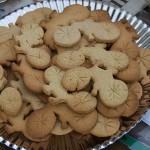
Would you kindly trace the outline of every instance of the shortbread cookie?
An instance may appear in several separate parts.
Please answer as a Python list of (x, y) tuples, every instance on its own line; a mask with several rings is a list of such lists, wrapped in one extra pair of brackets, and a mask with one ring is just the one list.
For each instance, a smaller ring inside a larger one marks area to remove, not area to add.
[(88, 18), (90, 18), (97, 22), (104, 22), (111, 21), (111, 17), (109, 15), (107, 11), (103, 10), (95, 10), (90, 12), (90, 17)]
[(127, 100), (125, 102), (125, 110), (123, 114), (121, 115), (127, 117), (128, 117), (134, 114), (137, 110), (139, 105), (139, 101), (137, 96), (134, 92), (130, 91), (129, 90), (129, 94)]
[(88, 46), (90, 44), (85, 37), (82, 36), (79, 42), (75, 45), (71, 47), (65, 47), (59, 46), (55, 44), (54, 46), (58, 53), (58, 54), (64, 51), (65, 51), (69, 50), (70, 52), (70, 50), (73, 51), (77, 50), (82, 47)]
[(116, 50), (121, 51), (125, 53), (132, 59), (136, 59), (139, 55), (139, 48), (138, 46), (134, 41), (138, 39), (140, 37), (137, 34), (136, 30), (131, 26), (127, 20), (123, 19), (124, 20), (120, 20), (120, 21), (115, 23), (115, 25), (119, 28), (121, 33), (120, 32), (120, 36), (116, 42), (115, 41), (111, 47), (111, 50)]
[[(115, 24), (114, 24), (110, 22), (95, 22), (91, 19), (89, 19), (79, 22), (75, 22), (69, 27), (73, 27), (74, 30), (79, 30), (83, 35), (84, 36), (89, 40), (87, 41), (91, 41), (95, 40), (99, 42), (102, 42), (111, 43), (115, 41), (119, 38), (120, 32), (119, 28), (116, 27)], [(54, 36), (59, 30), (64, 30), (62, 29), (68, 26), (63, 26), (65, 27), (61, 27), (54, 32)], [(72, 43), (74, 43), (78, 40), (72, 38)], [(69, 47), (70, 43), (67, 44), (69, 45), (66, 45), (64, 46)], [(62, 42), (63, 41), (59, 41), (60, 43), (58, 44), (62, 44)]]
[(43, 44), (43, 42), (42, 37), (44, 36), (44, 32), (42, 28), (37, 24), (33, 23), (28, 24), (24, 25), (21, 29), (21, 35), (15, 36), (16, 43), (17, 41), (19, 45), (20, 46), (16, 45), (15, 48), (17, 53), (22, 52), (22, 53), (26, 53), (27, 50), (28, 52), (28, 48), (32, 48), (33, 46), (37, 46)]
[(82, 47), (76, 51), (65, 51), (61, 53), (56, 56), (55, 63), (60, 67), (66, 69), (68, 69), (83, 65), (83, 64), (87, 58), (88, 59), (91, 61), (92, 65), (97, 65), (97, 66), (106, 68), (106, 69), (111, 71), (113, 74), (117, 74), (119, 70), (123, 70), (124, 68), (128, 66), (129, 62), (127, 55), (121, 52), (115, 51), (107, 51), (103, 48), (107, 46), (104, 44), (99, 44), (94, 47)]
[(19, 16), (15, 24), (20, 27), (23, 25), (31, 23), (35, 23), (38, 24), (43, 20), (45, 19), (44, 13), (43, 15), (41, 12), (35, 11), (30, 11), (32, 12), (28, 12), (22, 16)]
[(1, 32), (0, 40), (0, 44), (6, 41), (14, 39), (13, 38), (13, 37), (20, 34), (20, 28), (19, 28), (11, 23), (9, 25), (9, 29), (8, 27), (0, 26), (0, 34)]
[(0, 66), (0, 92), (2, 90), (7, 83), (7, 80), (5, 75), (5, 71), (1, 65)]
[(66, 7), (62, 13), (57, 13), (56, 11), (52, 11), (50, 15), (50, 19), (47, 23), (43, 21), (41, 24), (41, 25), (45, 30), (46, 28), (46, 32), (44, 36), (44, 40), (45, 44), (50, 46), (53, 50), (54, 48), (54, 44), (53, 35), (56, 29), (57, 29), (61, 26), (59, 25), (68, 25), (72, 22), (70, 21), (81, 21), (89, 17), (90, 13), (89, 9), (78, 4), (74, 4), (76, 5), (73, 5)]
[(89, 19), (79, 22), (76, 22), (72, 24), (73, 27), (78, 29), (89, 41), (91, 41), (95, 39), (96, 41), (101, 42), (111, 43), (115, 41), (119, 38), (120, 34), (120, 32), (119, 28), (116, 27), (113, 23), (109, 22), (103, 22), (97, 23), (99, 22), (93, 22), (93, 20)]
[[(93, 67), (89, 69), (87, 69), (83, 67), (79, 67), (71, 69), (70, 69), (67, 71), (65, 73), (62, 80), (63, 85), (68, 91), (72, 91), (80, 89), (80, 90), (87, 86), (91, 78), (92, 79), (94, 83), (92, 92), (91, 90), (92, 95), (96, 96), (98, 93), (99, 91), (99, 97), (103, 103), (104, 104), (109, 107), (115, 108), (119, 106), (124, 103), (124, 102), (127, 98), (128, 94), (128, 89), (125, 83), (119, 80), (114, 79), (112, 74), (110, 71), (101, 69), (96, 66)], [(74, 88), (71, 88), (72, 87)]]
[(129, 65), (122, 71), (121, 71), (116, 75), (118, 79), (122, 79), (120, 80), (127, 82), (131, 82), (138, 81), (140, 78), (140, 69), (139, 64), (135, 61), (131, 59), (129, 61)]
[(70, 133), (73, 129), (70, 125), (66, 126), (68, 127), (66, 128), (65, 129), (61, 127), (61, 125), (60, 121), (56, 121), (55, 125), (51, 133), (51, 134), (58, 135), (64, 135)]
[(116, 118), (112, 119), (114, 118), (109, 118), (105, 117), (99, 113), (98, 114), (98, 119), (97, 123), (94, 128), (90, 131), (91, 134), (96, 136), (99, 137), (106, 137), (110, 136), (114, 134), (119, 130), (120, 124), (119, 118)]
[(11, 123), (10, 124), (6, 124), (4, 127), (7, 132), (7, 133), (11, 134), (17, 131), (18, 133), (18, 131), (23, 133), (25, 137), (26, 137), (31, 140), (37, 142), (47, 141), (49, 139), (50, 135), (47, 136), (43, 138), (36, 138), (32, 137), (28, 134), (26, 125), (27, 117), (25, 120), (24, 118), (28, 113), (29, 115), (29, 112), (33, 110), (31, 109), (30, 105), (28, 105), (24, 103), (22, 108), (20, 112), (17, 116), (14, 117), (6, 115), (8, 116), (6, 116), (7, 120)]
[[(81, 113), (86, 113), (90, 112), (95, 109), (97, 102), (96, 98), (91, 95), (90, 93), (86, 92), (81, 92), (70, 94), (68, 94), (67, 90), (63, 87), (61, 81), (62, 83), (63, 74), (64, 76), (64, 71), (61, 70), (55, 66), (52, 66), (46, 70), (44, 75), (46, 83), (48, 84), (43, 84), (42, 89), (43, 87), (43, 92), (51, 97), (49, 97), (49, 101), (54, 104), (62, 103), (63, 102), (67, 103), (70, 108), (76, 112)], [(54, 97), (51, 96), (52, 94)]]
[(139, 100), (142, 96), (143, 92), (143, 90), (141, 84), (138, 82), (132, 82), (127, 84), (129, 91), (133, 91), (137, 96)]
[(16, 89), (11, 87), (9, 87), (5, 88), (1, 93), (0, 98), (0, 108), (7, 114), (12, 116), (16, 116), (19, 112), (21, 108), (22, 104), (22, 98), (20, 94)]
[(150, 63), (149, 65), (150, 59), (150, 50), (148, 49), (140, 48), (140, 52), (139, 57), (146, 69), (148, 72), (150, 69)]
[(28, 89), (34, 92), (39, 93), (43, 93), (42, 89), (42, 85), (45, 83), (44, 78), (44, 71), (32, 68), (28, 62), (27, 63), (26, 56), (24, 55), (18, 54), (17, 57), (17, 65), (16, 63), (12, 63), (11, 69), (13, 70), (11, 71), (18, 72), (23, 78), (24, 83)]
[(43, 42), (42, 38), (44, 34), (43, 29), (36, 24), (32, 23), (33, 24), (28, 24), (23, 26), (21, 30), (22, 34), (23, 35), (17, 36), (16, 35), (15, 40), (19, 43), (19, 47), (18, 45), (15, 45), (16, 53), (22, 53), (27, 55), (27, 59), (30, 64), (34, 67), (39, 69), (43, 69), (49, 66), (50, 62), (50, 53), (49, 53), (41, 48), (43, 47), (34, 48), (32, 47), (37, 46), (43, 44)]
[(70, 47), (75, 45), (80, 41), (81, 37), (81, 35), (78, 29), (74, 28), (71, 26), (66, 26), (62, 27), (58, 29), (54, 32), (54, 38), (55, 44), (61, 46), (66, 47)]
[(118, 107), (116, 108), (112, 108), (105, 106), (99, 99), (98, 101), (97, 108), (98, 112), (105, 116), (109, 118), (115, 118), (119, 117), (124, 113), (125, 109), (125, 104), (124, 103)]
[(15, 41), (13, 40), (9, 40), (7, 41), (6, 41), (0, 44), (0, 64), (3, 65), (10, 66), (12, 61), (15, 61), (16, 59), (16, 53), (14, 47)]
[[(27, 121), (27, 128), (28, 132), (32, 137), (39, 138), (43, 137), (51, 133), (55, 125), (56, 121), (56, 114), (59, 118), (61, 123), (62, 128), (67, 128), (68, 126), (68, 124), (76, 131), (80, 133), (88, 133), (95, 125), (97, 121), (97, 111), (95, 110), (88, 114), (79, 114), (72, 111), (67, 105), (63, 104), (53, 105), (49, 104), (44, 108), (36, 111), (32, 113), (29, 117)], [(42, 122), (44, 121), (45, 123), (43, 124)], [(36, 131), (39, 130), (39, 132)]]
[(52, 9), (46, 7), (40, 8), (39, 8), (33, 11), (35, 12), (39, 12), (43, 14), (45, 18), (46, 21), (49, 21), (49, 17), (52, 11)]
[(146, 68), (140, 59), (141, 58), (137, 58), (137, 63), (139, 64), (140, 70), (140, 76), (139, 80), (143, 86), (144, 85), (150, 83), (150, 80), (148, 74), (147, 76), (147, 72)]
[(35, 110), (40, 109), (44, 107), (44, 105), (41, 101), (37, 96), (38, 95), (36, 95), (32, 92), (27, 89), (23, 82), (23, 81), (22, 77), (18, 74), (16, 75), (18, 80), (17, 81), (13, 80), (10, 81), (10, 85), (16, 89), (20, 91), (22, 97), (24, 102), (29, 103), (30, 103), (31, 106), (33, 110)]

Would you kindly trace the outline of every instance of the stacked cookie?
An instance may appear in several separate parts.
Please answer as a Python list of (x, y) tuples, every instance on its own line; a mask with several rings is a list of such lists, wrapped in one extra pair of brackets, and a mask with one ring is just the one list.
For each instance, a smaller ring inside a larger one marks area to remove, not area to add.
[(0, 27), (1, 34), (0, 41), (0, 88), (1, 92), (0, 97), (0, 122), (7, 132), (9, 134), (20, 131), (29, 139), (36, 142), (47, 141), (52, 134), (57, 135), (64, 135), (74, 131), (82, 135), (89, 134), (99, 137), (106, 137), (114, 135), (120, 128), (122, 117), (129, 117), (137, 111), (142, 94), (142, 85), (148, 84), (150, 81), (147, 73), (150, 69), (150, 50), (138, 47), (136, 41), (139, 37), (134, 29), (127, 20), (123, 19), (117, 22), (112, 23), (107, 12), (100, 10), (90, 11), (90, 7), (84, 7), (80, 5), (72, 5), (65, 8), (61, 14), (48, 8), (41, 8), (19, 17), (16, 22), (16, 25), (10, 24), (9, 27)]

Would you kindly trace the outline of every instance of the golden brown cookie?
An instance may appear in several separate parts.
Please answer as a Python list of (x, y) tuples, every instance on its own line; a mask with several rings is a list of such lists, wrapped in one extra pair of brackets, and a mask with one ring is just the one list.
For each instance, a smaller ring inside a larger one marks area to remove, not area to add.
[[(27, 121), (27, 130), (30, 135), (35, 138), (40, 138), (45, 136), (51, 133), (53, 129), (56, 122), (56, 115), (58, 116), (61, 123), (62, 128), (67, 128), (68, 124), (76, 131), (82, 133), (88, 133), (95, 125), (97, 121), (97, 111), (95, 110), (87, 114), (79, 114), (72, 111), (67, 105), (63, 104), (54, 105), (48, 104), (46, 107), (39, 110), (33, 112), (29, 117)], [(36, 131), (39, 129), (39, 132)], [(38, 133), (40, 132), (41, 134)], [(44, 124), (43, 122), (44, 120)]]
[(120, 30), (121, 31), (120, 36), (116, 42), (115, 41), (111, 47), (111, 50), (116, 50), (121, 51), (125, 53), (132, 59), (136, 59), (139, 55), (139, 48), (137, 44), (134, 42), (140, 37), (137, 34), (136, 30), (131, 26), (127, 20), (124, 19), (120, 20), (121, 21), (115, 23), (115, 24)]
[(135, 61), (131, 59), (129, 61), (129, 65), (124, 69), (126, 70), (121, 71), (116, 75), (118, 79), (119, 79), (126, 82), (131, 82), (138, 81), (140, 78), (140, 69), (139, 64)]
[(78, 67), (67, 70), (64, 75), (62, 81), (63, 86), (69, 91), (71, 91), (80, 90), (84, 88), (89, 84), (90, 80), (90, 79), (94, 82), (92, 91), (91, 92), (92, 95), (95, 96), (99, 93), (99, 97), (103, 103), (104, 104), (109, 107), (115, 108), (123, 104), (126, 99), (128, 95), (128, 89), (125, 83), (119, 80), (114, 79), (112, 73), (108, 70), (104, 70), (96, 66), (93, 67), (89, 69), (87, 69), (83, 67)]
[(1, 93), (0, 98), (0, 108), (7, 114), (12, 116), (16, 116), (19, 112), (21, 108), (22, 104), (22, 98), (20, 94), (16, 89), (11, 87), (9, 87), (5, 88)]
[(90, 14), (89, 18), (90, 18), (97, 22), (104, 22), (111, 21), (111, 17), (110, 17), (108, 12), (104, 10), (93, 10), (95, 11), (91, 11)]
[(133, 91), (138, 97), (138, 99), (140, 99), (143, 93), (143, 90), (141, 84), (138, 82), (130, 82), (132, 83), (128, 83), (127, 85), (129, 89), (129, 91)]
[(14, 47), (15, 41), (13, 40), (9, 40), (7, 41), (6, 41), (0, 44), (0, 64), (3, 65), (10, 66), (12, 61), (15, 61), (16, 59), (16, 53)]
[(129, 90), (129, 94), (127, 100), (125, 102), (125, 110), (123, 114), (121, 115), (127, 117), (128, 117), (134, 114), (137, 110), (139, 105), (139, 101), (137, 96), (134, 92), (130, 91)]
[(91, 134), (96, 136), (99, 137), (106, 137), (110, 136), (114, 134), (119, 130), (120, 124), (119, 118), (116, 118), (112, 119), (114, 118), (109, 118), (105, 117), (99, 113), (98, 114), (98, 119), (97, 123), (94, 128), (90, 131)]
[(125, 104), (124, 103), (118, 107), (116, 108), (112, 108), (105, 106), (99, 99), (98, 101), (97, 108), (98, 112), (105, 116), (109, 118), (115, 118), (119, 117), (124, 113), (125, 109)]
[(44, 78), (44, 71), (36, 69), (35, 69), (27, 62), (26, 57), (25, 55), (18, 54), (17, 57), (17, 63), (12, 63), (11, 69), (13, 70), (11, 71), (18, 72), (23, 78), (24, 83), (28, 89), (36, 93), (43, 93), (42, 89), (42, 85), (45, 83)]
[(41, 25), (45, 30), (46, 28), (46, 32), (44, 36), (44, 40), (45, 44), (50, 46), (50, 48), (54, 49), (54, 44), (53, 35), (56, 30), (61, 26), (59, 25), (65, 26), (63, 25), (68, 25), (72, 22), (70, 21), (80, 21), (85, 19), (89, 17), (90, 13), (89, 9), (78, 4), (74, 4), (76, 5), (73, 5), (66, 7), (62, 13), (57, 13), (56, 11), (52, 11), (50, 15), (50, 19), (47, 23), (43, 21), (42, 23), (41, 21)]
[(49, 99), (49, 100), (51, 103), (52, 104), (67, 103), (68, 106), (74, 111), (78, 113), (88, 113), (92, 111), (96, 108), (97, 101), (95, 97), (90, 94), (90, 93), (83, 91), (76, 93), (68, 94), (67, 90), (64, 88), (61, 82), (62, 82), (63, 74), (64, 76), (64, 71), (55, 66), (51, 66), (46, 70), (44, 74), (45, 80), (47, 84), (43, 84), (42, 89), (43, 87), (43, 91), (45, 94), (50, 96)]
[(140, 48), (140, 52), (139, 57), (143, 64), (146, 68), (147, 72), (148, 71), (150, 70), (150, 63), (149, 65), (150, 59), (150, 50), (148, 49)]
[(57, 29), (54, 33), (54, 40), (56, 45), (64, 47), (69, 47), (74, 46), (79, 42), (81, 38), (81, 34), (77, 29), (72, 27), (73, 26), (64, 26), (62, 27)]
[(10, 83), (11, 86), (20, 91), (22, 97), (24, 102), (29, 103), (30, 103), (31, 106), (33, 110), (36, 110), (44, 107), (44, 105), (36, 94), (35, 94), (29, 90), (28, 89), (24, 84), (23, 82), (23, 78), (18, 74), (16, 74), (17, 80), (11, 80)]

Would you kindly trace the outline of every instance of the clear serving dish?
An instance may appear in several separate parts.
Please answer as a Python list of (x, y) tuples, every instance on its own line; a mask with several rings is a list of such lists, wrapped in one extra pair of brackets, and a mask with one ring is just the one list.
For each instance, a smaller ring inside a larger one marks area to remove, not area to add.
[[(149, 100), (150, 98), (149, 91), (150, 93), (150, 85), (147, 85), (143, 87), (143, 95), (140, 101), (140, 105), (136, 113), (131, 117), (127, 119), (123, 119), (122, 124), (119, 131), (113, 136), (108, 138), (98, 138), (91, 135), (87, 135), (82, 137), (80, 140), (72, 139), (71, 135), (70, 134), (63, 136), (53, 136), (49, 141), (40, 143), (35, 143), (28, 140), (20, 133), (15, 133), (11, 135), (9, 135), (5, 132), (3, 128), (0, 128), (0, 142), (14, 149), (35, 149), (35, 150), (39, 149), (44, 150), (44, 149), (53, 150), (83, 150), (87, 149), (92, 150), (99, 150), (105, 148), (109, 145), (114, 143), (117, 140), (127, 133), (133, 128), (137, 125), (136, 124), (140, 122), (142, 117), (146, 112), (149, 108), (150, 104)], [(14, 11), (9, 14), (0, 20), (0, 26), (6, 26), (11, 22), (15, 23), (16, 20), (18, 16), (25, 14), (25, 13), (36, 9), (42, 7), (48, 7), (59, 12), (62, 12), (65, 7), (74, 4), (80, 4), (84, 6), (90, 6), (92, 10), (99, 9), (103, 10), (107, 10), (109, 13), (113, 22), (119, 20), (123, 18), (127, 19), (131, 24), (136, 29), (138, 34), (140, 35), (140, 39), (136, 43), (141, 47), (146, 48), (150, 48), (150, 29), (143, 21), (138, 19), (138, 18), (127, 12), (118, 8), (116, 8), (105, 3), (102, 3), (98, 1), (88, 0), (62, 0), (56, 1), (52, 0), (51, 2), (46, 1), (35, 3)]]

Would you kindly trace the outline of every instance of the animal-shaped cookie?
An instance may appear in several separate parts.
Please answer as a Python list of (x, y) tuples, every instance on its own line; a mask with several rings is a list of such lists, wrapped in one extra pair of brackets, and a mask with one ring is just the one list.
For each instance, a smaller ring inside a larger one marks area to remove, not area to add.
[(138, 81), (140, 78), (140, 67), (138, 63), (137, 62), (137, 61), (130, 59), (129, 60), (129, 65), (125, 68), (124, 69), (124, 70), (118, 72), (118, 74), (116, 75), (118, 79), (122, 80), (123, 81), (128, 83), (131, 82)]
[(0, 63), (1, 65), (10, 66), (11, 64), (11, 62), (16, 60), (16, 53), (14, 47), (15, 41), (13, 40), (9, 40), (7, 41), (6, 41), (0, 44)]
[(50, 8), (44, 7), (43, 8), (39, 8), (34, 10), (35, 11), (31, 11), (24, 14), (23, 16), (19, 16), (15, 24), (20, 27), (23, 25), (31, 23), (35, 23), (38, 24), (43, 20), (47, 21), (49, 20), (49, 16), (52, 11)]
[(48, 53), (42, 48), (32, 48), (34, 47), (43, 44), (43, 43), (42, 37), (44, 36), (44, 32), (42, 28), (38, 25), (34, 23), (29, 24), (25, 25), (24, 25), (21, 30), (22, 34), (18, 36), (15, 36), (16, 43), (17, 41), (19, 45), (15, 45), (16, 53), (22, 53), (27, 55), (27, 59), (32, 66), (39, 69), (43, 69), (49, 66), (50, 61), (50, 57), (49, 53)]
[(90, 18), (97, 22), (106, 22), (111, 21), (111, 17), (110, 17), (108, 12), (104, 10), (95, 10), (90, 12), (90, 17), (88, 18)]
[(90, 132), (92, 134), (98, 137), (106, 137), (110, 136), (114, 134), (119, 130), (120, 124), (119, 118), (109, 118), (105, 117), (99, 113), (98, 114), (98, 120), (95, 126)]
[(1, 92), (0, 97), (0, 106), (1, 110), (2, 110), (7, 114), (12, 116), (16, 116), (19, 112), (21, 108), (22, 104), (22, 99), (21, 95), (16, 89), (11, 87), (8, 87), (6, 88)]
[[(62, 104), (54, 105), (48, 104), (46, 107), (36, 111), (32, 113), (29, 117), (27, 121), (27, 125), (28, 133), (33, 137), (37, 138), (41, 138), (46, 136), (51, 133), (55, 125), (56, 121), (56, 115), (58, 116), (61, 123), (62, 128), (64, 128), (64, 129), (68, 127), (68, 124), (76, 131), (80, 133), (88, 133), (95, 125), (97, 121), (97, 112), (98, 111), (94, 110), (90, 113), (86, 114), (80, 114), (76, 113), (70, 109), (68, 108), (66, 104)], [(44, 123), (44, 124), (42, 123), (43, 121)]]
[(7, 83), (7, 80), (5, 75), (5, 71), (1, 65), (0, 66), (0, 90), (2, 90)]
[[(102, 103), (109, 107), (115, 108), (119, 106), (124, 103), (127, 98), (128, 94), (128, 89), (125, 83), (119, 80), (114, 79), (112, 73), (108, 70), (104, 70), (95, 66), (91, 67), (93, 68), (87, 69), (83, 67), (79, 67), (67, 70), (64, 75), (62, 81), (64, 88), (65, 88), (69, 91), (81, 90), (82, 89), (88, 85), (90, 81), (90, 79), (94, 81), (93, 89), (91, 93), (91, 94), (95, 96), (98, 94), (99, 98), (101, 99)], [(98, 93), (99, 91), (99, 95)]]
[(141, 84), (144, 85), (150, 83), (150, 79), (148, 75), (147, 76), (147, 72), (146, 68), (140, 59), (141, 58), (137, 58), (137, 63), (139, 64), (140, 70), (140, 76), (139, 81), (141, 81)]
[[(90, 112), (95, 109), (97, 102), (96, 98), (89, 93), (84, 91), (78, 92), (79, 93), (68, 94), (67, 90), (64, 88), (61, 82), (62, 82), (63, 74), (64, 76), (64, 71), (63, 71), (55, 66), (51, 66), (46, 70), (44, 75), (45, 79), (45, 80), (47, 84), (46, 84), (42, 86), (43, 90), (43, 92), (52, 97), (49, 97), (49, 101), (51, 101), (51, 103), (56, 104), (64, 102), (67, 103), (70, 108), (76, 112), (81, 113), (86, 113)], [(53, 95), (54, 97), (51, 96)]]
[(45, 30), (46, 28), (46, 32), (44, 36), (44, 42), (45, 44), (50, 46), (50, 48), (54, 49), (54, 44), (53, 35), (56, 29), (57, 29), (61, 26), (68, 25), (72, 22), (70, 21), (81, 21), (89, 17), (90, 13), (89, 9), (78, 4), (74, 4), (76, 5), (73, 5), (66, 7), (62, 13), (57, 13), (56, 11), (52, 11), (50, 15), (50, 19), (49, 22), (46, 23), (44, 20), (41, 24), (41, 25)]
[[(71, 43), (75, 43), (74, 44), (77, 42), (77, 38), (74, 38), (77, 37), (77, 30), (78, 30), (90, 41), (97, 40), (95, 41), (102, 42), (111, 43), (115, 41), (119, 38), (120, 34), (120, 29), (111, 22), (95, 22), (91, 19), (88, 19), (80, 22), (74, 22), (70, 27), (68, 26), (64, 26), (57, 29), (54, 33), (54, 40), (56, 44), (60, 45), (64, 45), (64, 46), (69, 47)], [(76, 31), (76, 36), (70, 39), (69, 37), (70, 37), (68, 33), (66, 32), (65, 31), (66, 28), (72, 28), (72, 30)], [(56, 38), (58, 35), (58, 33), (64, 36), (64, 37), (68, 37), (67, 43), (64, 44), (62, 39), (58, 38)]]
[(11, 86), (20, 91), (21, 94), (24, 102), (29, 103), (30, 103), (31, 106), (33, 110), (36, 110), (44, 107), (44, 105), (38, 97), (34, 93), (27, 89), (23, 82), (23, 81), (22, 77), (18, 74), (16, 74), (16, 76), (18, 80), (11, 80), (10, 83)]
[(29, 114), (30, 111), (32, 111), (31, 106), (25, 103), (24, 103), (22, 108), (20, 112), (17, 116), (12, 117), (12, 116), (5, 115), (6, 120), (7, 120), (11, 123), (9, 124), (5, 124), (5, 126), (4, 127), (7, 132), (7, 133), (11, 134), (17, 131), (17, 132), (21, 132), (25, 135), (24, 136), (31, 140), (36, 142), (47, 141), (49, 139), (50, 135), (47, 136), (42, 138), (35, 138), (30, 135), (27, 131), (27, 125), (26, 127), (27, 118), (25, 119), (24, 117)]
[(11, 69), (15, 72), (18, 72), (23, 78), (24, 83), (26, 87), (30, 89), (32, 91), (37, 93), (41, 93), (43, 92), (42, 89), (42, 85), (45, 83), (44, 78), (44, 71), (36, 69), (35, 69), (31, 66), (30, 65), (27, 61), (26, 58), (26, 56), (21, 54), (18, 54), (17, 57), (17, 63), (12, 63)]
[(56, 56), (56, 64), (62, 68), (67, 69), (75, 67), (80, 66), (84, 63), (86, 59), (89, 59), (93, 65), (97, 65), (97, 66), (106, 68), (106, 69), (111, 71), (113, 74), (117, 74), (119, 70), (123, 70), (124, 68), (128, 66), (129, 62), (128, 56), (125, 54), (121, 52), (115, 51), (107, 51), (103, 48), (107, 45), (103, 44), (99, 44), (94, 47), (82, 47), (77, 51), (65, 51), (61, 53)]
[(136, 59), (139, 55), (139, 48), (137, 44), (134, 42), (140, 37), (137, 34), (136, 30), (130, 25), (128, 21), (123, 19), (124, 20), (120, 20), (120, 21), (115, 23), (115, 25), (119, 28), (121, 33), (120, 32), (120, 36), (116, 42), (115, 41), (111, 47), (111, 50), (116, 50), (121, 51), (125, 53), (132, 59)]
[(140, 52), (139, 57), (146, 69), (146, 71), (149, 71), (150, 69), (150, 63), (149, 65), (150, 59), (150, 49), (148, 49), (140, 48)]
[(13, 38), (13, 37), (20, 34), (20, 28), (19, 28), (13, 24), (11, 22), (9, 25), (9, 29), (8, 27), (0, 26), (0, 34), (1, 32), (0, 40), (0, 44), (6, 41), (14, 39)]

